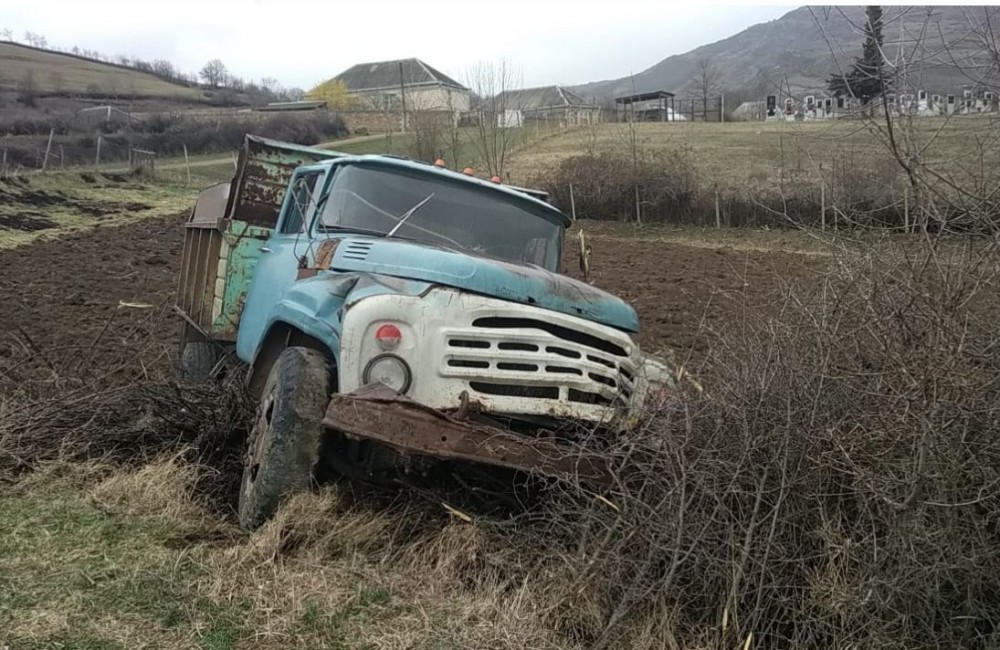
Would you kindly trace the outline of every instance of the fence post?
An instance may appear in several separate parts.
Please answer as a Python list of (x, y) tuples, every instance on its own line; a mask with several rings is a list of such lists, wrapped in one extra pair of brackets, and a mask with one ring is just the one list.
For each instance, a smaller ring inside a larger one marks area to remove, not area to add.
[(95, 165), (100, 165), (100, 159), (102, 139), (102, 135), (99, 131), (98, 135), (96, 148)]
[(904, 233), (910, 233), (909, 212), (909, 197), (908, 186), (904, 186)]
[(639, 192), (639, 187), (637, 183), (635, 186), (635, 194), (636, 216), (636, 223), (641, 225), (640, 197)]
[(724, 93), (720, 95), (719, 101), (719, 105), (720, 123), (725, 123), (724, 114), (724, 106), (725, 108), (724, 99)]
[(571, 182), (569, 185), (569, 189), (571, 205), (571, 216), (574, 223), (576, 220), (575, 199), (573, 185)]
[(186, 171), (187, 179), (187, 185), (191, 185), (191, 174), (189, 160), (188, 150), (185, 142), (183, 145), (183, 149), (185, 160)]
[(826, 213), (825, 190), (825, 184), (821, 182), (821, 230), (826, 231)]
[(715, 216), (716, 228), (719, 229), (721, 228), (721, 220), (720, 205), (718, 189), (716, 186), (715, 193)]
[(45, 153), (42, 164), (41, 171), (45, 171), (46, 170), (51, 148), (54, 135), (54, 128), (51, 128), (49, 136)]

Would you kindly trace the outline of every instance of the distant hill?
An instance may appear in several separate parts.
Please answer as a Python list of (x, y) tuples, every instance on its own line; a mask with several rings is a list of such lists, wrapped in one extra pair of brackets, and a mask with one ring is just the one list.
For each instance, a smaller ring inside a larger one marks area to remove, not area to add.
[[(716, 86), (720, 90), (757, 99), (766, 94), (825, 93), (827, 78), (842, 65), (847, 67), (859, 56), (864, 38), (859, 29), (864, 20), (864, 7), (800, 7), (775, 20), (755, 25), (733, 36), (666, 59), (631, 77), (595, 82), (575, 87), (576, 92), (591, 99), (606, 100), (612, 97), (650, 90), (668, 90), (681, 97), (695, 93), (698, 83), (700, 61), (710, 61), (717, 75)], [(884, 7), (885, 50), (891, 60), (902, 54), (907, 62), (920, 61), (909, 69), (905, 85), (941, 94), (956, 93), (972, 81), (954, 63), (959, 62), (966, 68), (973, 68), (972, 60), (983, 53), (982, 46), (969, 35), (969, 26), (989, 21), (1000, 40), (1000, 8), (994, 7)]]
[(193, 101), (204, 101), (204, 94), (201, 90), (167, 80), (148, 73), (71, 54), (55, 52), (7, 42), (0, 42), (0, 91), (21, 91), (28, 83), (40, 94), (70, 94), (104, 96), (127, 96), (139, 98), (160, 98)]

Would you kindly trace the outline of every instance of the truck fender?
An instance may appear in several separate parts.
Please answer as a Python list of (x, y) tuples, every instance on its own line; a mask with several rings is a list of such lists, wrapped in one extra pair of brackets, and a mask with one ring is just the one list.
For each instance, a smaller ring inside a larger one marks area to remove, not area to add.
[(299, 305), (288, 301), (282, 301), (276, 304), (270, 315), (265, 333), (253, 354), (247, 384), (248, 391), (256, 397), (265, 382), (271, 366), (283, 350), (289, 346), (300, 346), (315, 349), (324, 353), (329, 361), (332, 375), (331, 384), (336, 391), (336, 369), (338, 365), (340, 345), (340, 333), (333, 327), (329, 318), (323, 318)]

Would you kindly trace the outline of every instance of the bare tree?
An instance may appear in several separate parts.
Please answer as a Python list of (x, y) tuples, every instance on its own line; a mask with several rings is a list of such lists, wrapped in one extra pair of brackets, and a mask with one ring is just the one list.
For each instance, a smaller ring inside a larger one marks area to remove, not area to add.
[(707, 117), (709, 97), (719, 92), (719, 85), (721, 78), (721, 74), (717, 67), (710, 59), (702, 58), (697, 63), (698, 68), (696, 79), (696, 92), (698, 97), (702, 103), (703, 114)]
[(153, 61), (152, 68), (153, 73), (161, 77), (174, 78), (178, 75), (172, 63), (166, 60), (158, 59)]
[(511, 128), (511, 113), (519, 109), (518, 102), (513, 92), (521, 87), (521, 72), (507, 62), (502, 60), (497, 62), (482, 62), (473, 67), (467, 75), (468, 84), (473, 93), (475, 104), (473, 110), (476, 123), (476, 133), (472, 141), (481, 160), (485, 164), (490, 175), (503, 177), (507, 162), (516, 140), (517, 131)]
[(260, 86), (266, 91), (270, 93), (276, 93), (279, 83), (277, 79), (273, 77), (265, 77), (261, 79)]
[(218, 59), (213, 59), (207, 63), (201, 70), (200, 75), (206, 83), (214, 87), (218, 87), (224, 84), (228, 76), (228, 70), (222, 61)]
[(10, 28), (3, 28), (0, 32), (0, 39), (7, 41), (14, 41), (14, 31)]
[(30, 46), (38, 48), (44, 48), (48, 46), (47, 38), (44, 36), (27, 30), (25, 33), (24, 39)]

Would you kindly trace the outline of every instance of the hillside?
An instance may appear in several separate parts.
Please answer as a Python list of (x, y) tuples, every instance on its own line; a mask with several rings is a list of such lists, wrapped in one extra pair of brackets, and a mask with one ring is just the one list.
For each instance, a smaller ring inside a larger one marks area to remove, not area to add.
[(204, 94), (198, 89), (171, 82), (151, 74), (124, 67), (97, 61), (69, 54), (50, 51), (7, 42), (0, 42), (0, 91), (19, 91), (29, 84), (38, 94), (82, 94), (96, 96), (126, 96), (140, 98), (157, 98), (196, 101), (204, 100)]
[[(660, 89), (672, 91), (681, 97), (692, 93), (698, 85), (699, 61), (709, 60), (716, 70), (716, 89), (730, 93), (744, 90), (753, 95), (822, 92), (826, 87), (826, 79), (841, 65), (849, 65), (860, 53), (863, 40), (859, 27), (864, 21), (864, 7), (803, 7), (793, 10), (776, 20), (755, 25), (733, 36), (679, 55), (669, 57), (634, 76), (590, 83), (574, 88), (581, 95), (600, 100), (637, 91)], [(1000, 7), (885, 7), (885, 48), (890, 59), (904, 58), (910, 65), (906, 85), (944, 94), (956, 92), (971, 81), (953, 62), (966, 62), (983, 49), (970, 33), (970, 25), (992, 24), (994, 32), (1000, 31)]]

